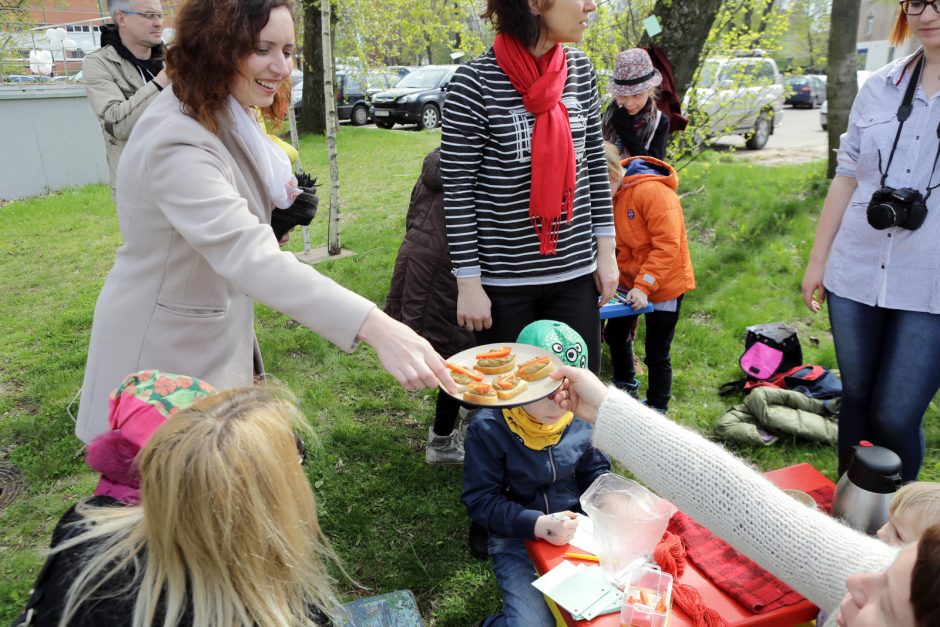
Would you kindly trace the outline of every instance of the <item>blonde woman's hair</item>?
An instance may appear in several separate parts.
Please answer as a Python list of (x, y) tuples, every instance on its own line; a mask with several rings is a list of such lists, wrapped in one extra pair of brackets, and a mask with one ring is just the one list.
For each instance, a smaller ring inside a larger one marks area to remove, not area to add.
[(889, 507), (889, 513), (897, 518), (904, 517), (913, 524), (908, 524), (919, 537), (928, 528), (936, 524), (940, 524), (940, 483), (928, 482), (911, 482), (902, 487), (894, 496)]
[(621, 162), (619, 151), (613, 143), (604, 140), (604, 149), (606, 160), (609, 180), (611, 188), (614, 192), (619, 188), (623, 178), (623, 169)]
[(113, 590), (115, 576), (127, 580), (118, 593), (136, 595), (132, 627), (147, 627), (162, 613), (164, 627), (176, 626), (184, 614), (190, 611), (194, 625), (230, 626), (279, 625), (310, 625), (309, 606), (315, 606), (330, 614), (338, 605), (324, 558), (339, 562), (318, 525), (314, 495), (299, 460), (295, 432), (310, 431), (294, 403), (281, 392), (262, 387), (229, 390), (204, 399), (175, 415), (156, 431), (139, 456), (141, 506), (124, 508), (80, 506), (76, 510), (84, 519), (81, 534), (56, 548), (56, 552), (90, 541), (93, 547), (70, 587), (60, 626), (66, 626), (84, 602), (94, 597), (103, 583)]

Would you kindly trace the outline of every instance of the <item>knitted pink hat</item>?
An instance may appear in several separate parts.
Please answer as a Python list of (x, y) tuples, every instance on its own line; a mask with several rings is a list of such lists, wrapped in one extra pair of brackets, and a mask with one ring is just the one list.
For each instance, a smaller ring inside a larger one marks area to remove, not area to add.
[(608, 92), (614, 96), (628, 96), (640, 94), (662, 84), (662, 77), (659, 71), (654, 68), (650, 57), (646, 50), (639, 48), (633, 48), (621, 52), (617, 55), (613, 76), (608, 85)]

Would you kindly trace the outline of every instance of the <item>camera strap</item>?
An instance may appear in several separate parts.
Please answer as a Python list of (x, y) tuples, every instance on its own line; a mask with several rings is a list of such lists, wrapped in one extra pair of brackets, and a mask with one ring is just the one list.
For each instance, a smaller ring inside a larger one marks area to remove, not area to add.
[[(887, 164), (881, 178), (880, 185), (883, 188), (900, 138), (904, 123), (909, 117), (912, 112), (913, 108), (912, 104), (915, 91), (921, 75), (924, 62), (924, 55), (922, 54), (918, 60), (912, 72), (908, 85), (901, 103), (897, 110), (896, 116), (899, 122), (897, 131), (889, 156)], [(940, 127), (938, 127), (938, 137), (940, 137)], [(879, 150), (879, 169), (881, 157)], [(936, 166), (936, 158), (934, 164)]]

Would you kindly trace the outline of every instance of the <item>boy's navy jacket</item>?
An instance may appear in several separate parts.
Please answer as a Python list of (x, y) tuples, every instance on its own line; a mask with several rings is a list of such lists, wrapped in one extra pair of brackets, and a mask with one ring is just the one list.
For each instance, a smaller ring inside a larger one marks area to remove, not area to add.
[(597, 476), (610, 470), (610, 460), (591, 445), (592, 426), (574, 417), (556, 445), (537, 451), (526, 447), (520, 438), (510, 430), (500, 410), (481, 409), (469, 426), (465, 443), (464, 486), (461, 498), (472, 520), (485, 527), (492, 533), (503, 537), (533, 539), (536, 520), (542, 515), (566, 510), (581, 511), (579, 498)]

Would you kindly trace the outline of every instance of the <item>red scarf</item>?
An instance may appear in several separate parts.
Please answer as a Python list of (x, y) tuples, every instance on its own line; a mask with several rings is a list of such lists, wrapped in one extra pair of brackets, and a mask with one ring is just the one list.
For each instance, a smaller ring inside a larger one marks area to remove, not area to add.
[(567, 62), (564, 48), (559, 44), (537, 59), (514, 37), (498, 34), (493, 42), (496, 62), (508, 77), (512, 85), (522, 96), (525, 109), (536, 116), (531, 139), (531, 159), (532, 167), (529, 214), (540, 242), (540, 255), (555, 254), (559, 235), (560, 222), (564, 213), (566, 223), (573, 217), (573, 204), (575, 185), (575, 158), (568, 112), (560, 100), (567, 78)]

